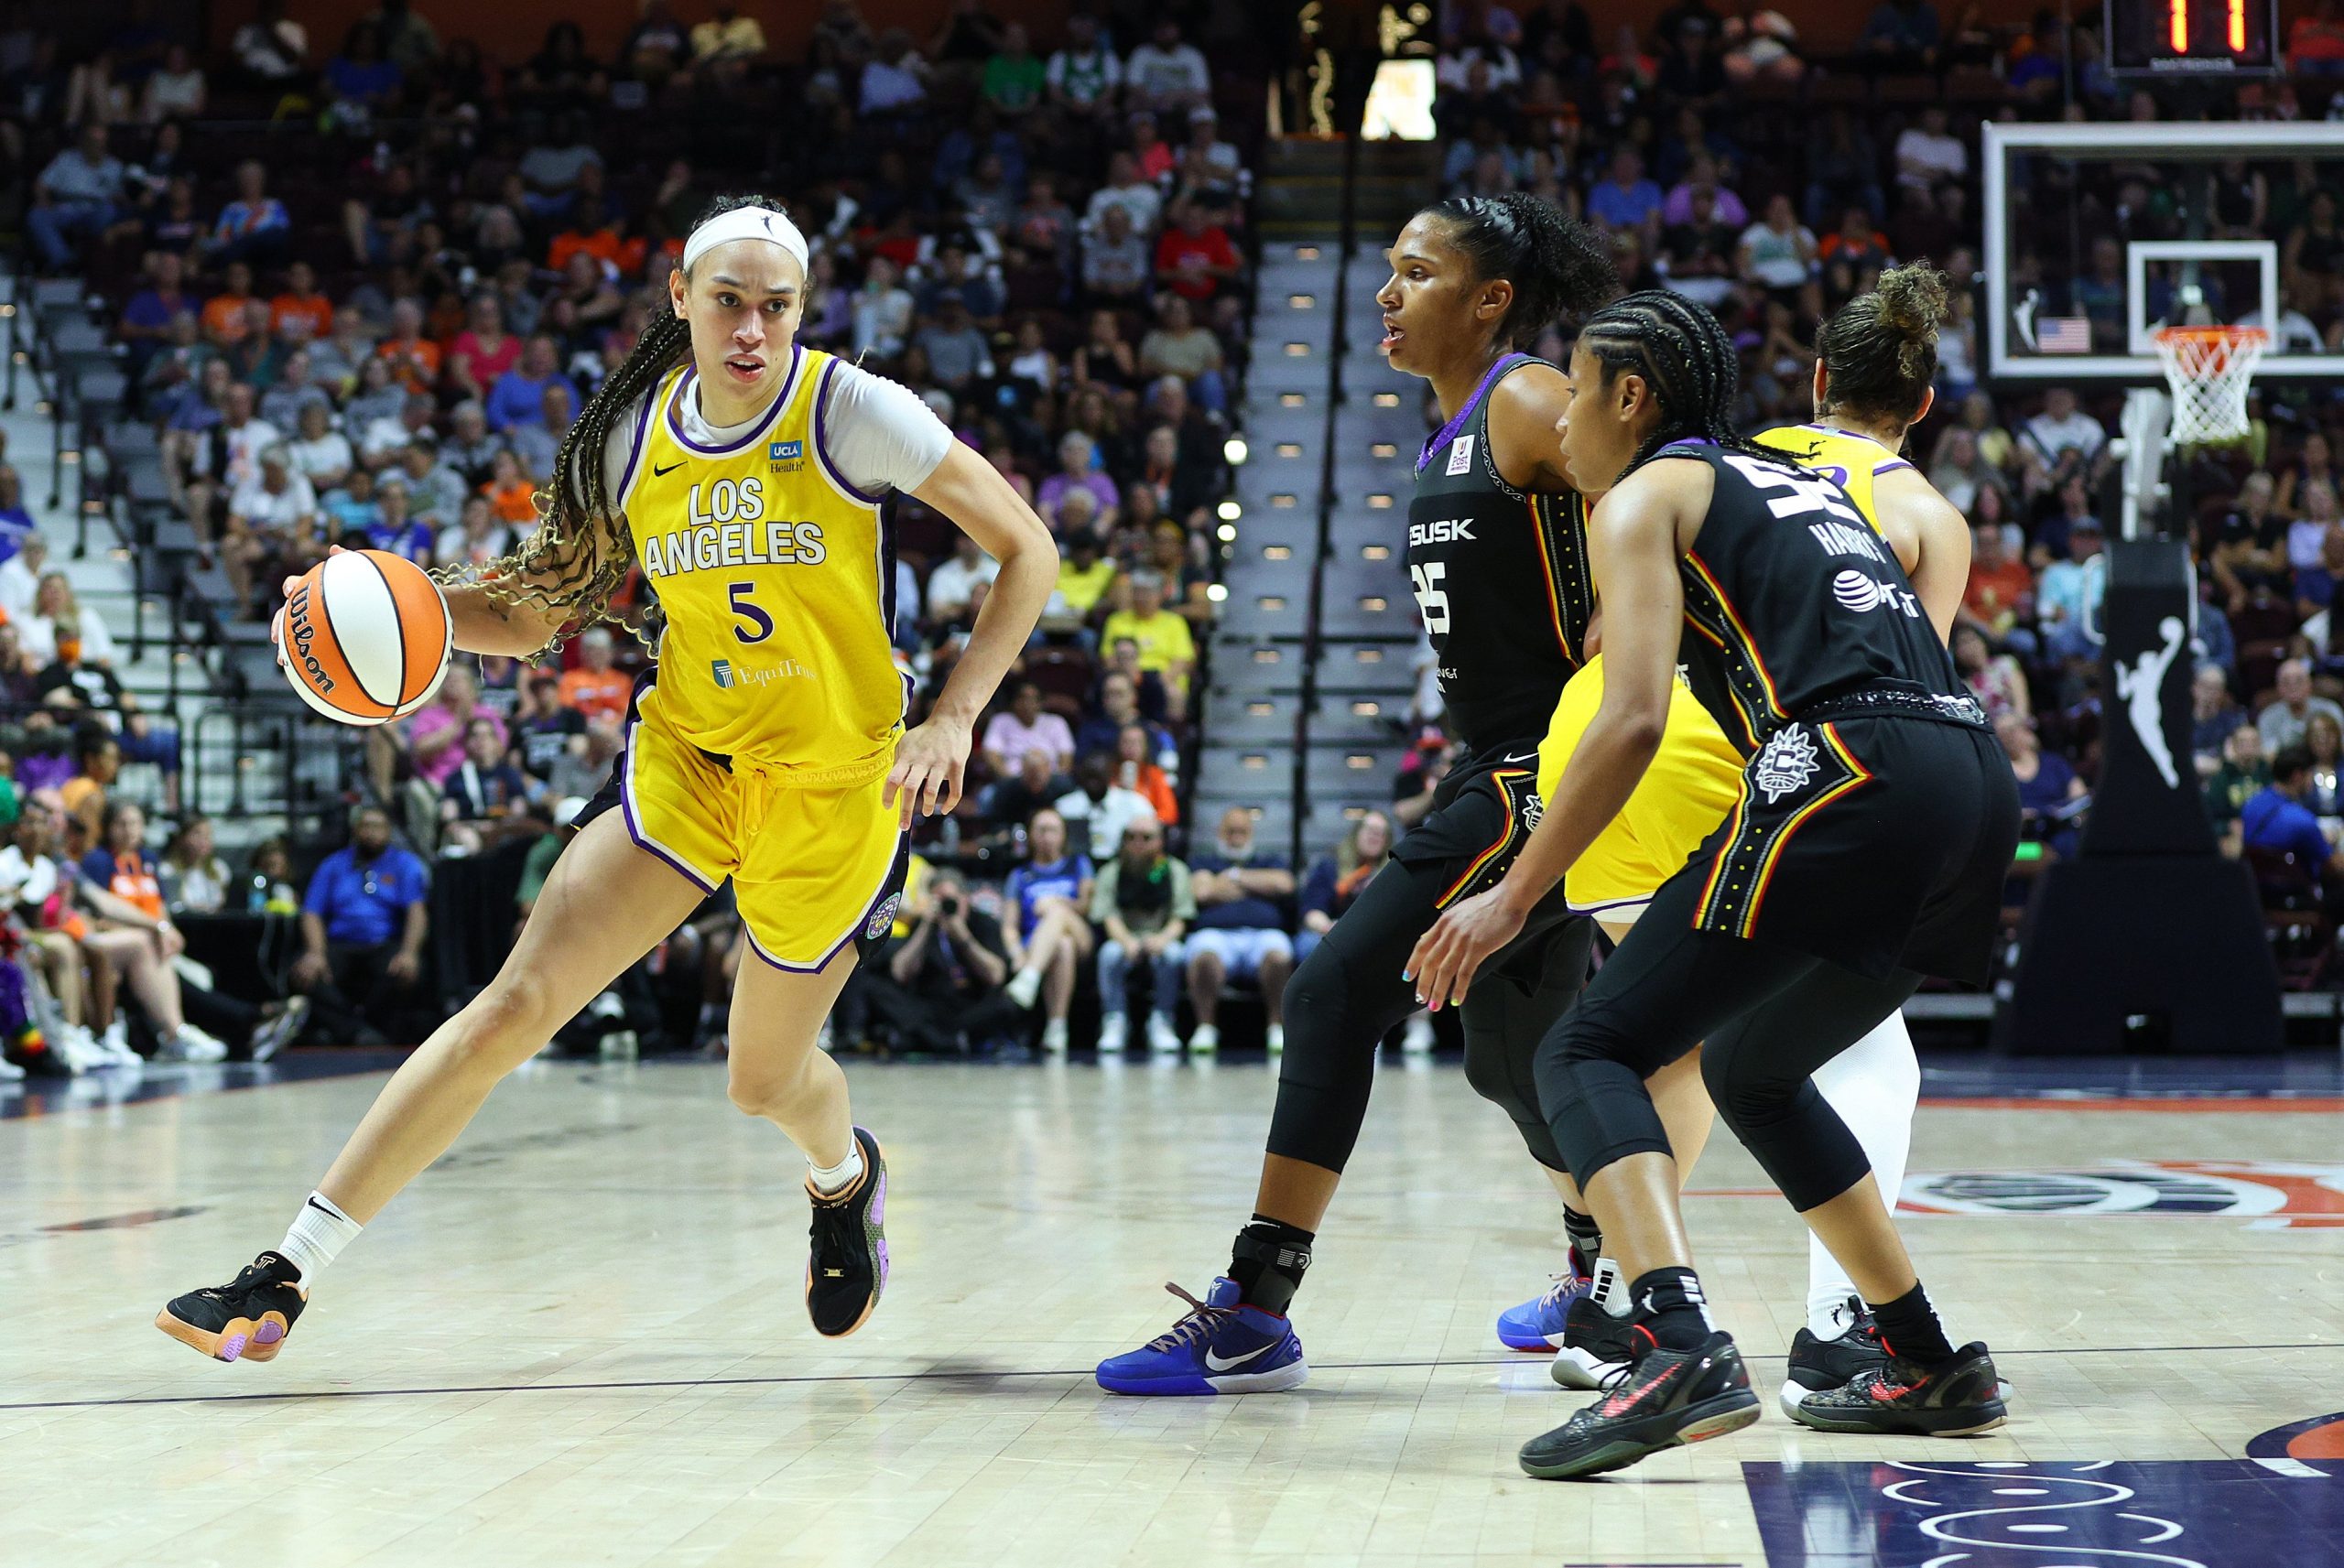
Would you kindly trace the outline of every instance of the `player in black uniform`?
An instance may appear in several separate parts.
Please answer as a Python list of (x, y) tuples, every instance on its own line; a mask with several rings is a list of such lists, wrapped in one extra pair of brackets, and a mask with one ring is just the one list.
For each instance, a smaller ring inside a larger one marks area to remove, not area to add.
[[(1593, 599), (1583, 541), (1552, 436), (1568, 392), (1559, 370), (1518, 350), (1560, 315), (1587, 313), (1618, 289), (1603, 242), (1543, 200), (1513, 195), (1445, 200), (1414, 217), (1389, 253), (1394, 275), (1378, 296), (1385, 351), (1394, 367), (1429, 380), (1447, 421), (1417, 458), (1405, 563), (1436, 654), (1450, 720), (1466, 752), (1417, 825), (1288, 982), (1286, 1051), (1253, 1217), (1237, 1235), (1227, 1274), (1191, 1309), (1168, 1334), (1098, 1368), (1101, 1387), (1127, 1394), (1211, 1394), (1294, 1388), (1308, 1371), (1285, 1314), (1308, 1264), (1313, 1239), (1363, 1122), (1379, 1040), (1417, 1008), (1403, 959), (1444, 907), (1496, 883), (1536, 823), (1536, 750), (1564, 684), (1581, 660)], [(1564, 1166), (1536, 1101), (1531, 1058), (1546, 1025), (1568, 1009), (1584, 975), (1590, 933), (1557, 893), (1533, 914), (1466, 1011), (1469, 1079), (1512, 1114), (1535, 1156), (1557, 1173)]]
[(1890, 1352), (1888, 1366), (1801, 1405), (1796, 1419), (1822, 1429), (1961, 1434), (2000, 1425), (2005, 1411), (1984, 1346), (1951, 1346), (1917, 1279), (1855, 1139), (1814, 1089), (1808, 1075), (1903, 1004), (1923, 973), (1982, 979), (2019, 819), (2013, 775), (1896, 560), (1831, 481), (1731, 435), (1735, 353), (1715, 319), (1676, 295), (1633, 294), (1590, 318), (1575, 347), (1560, 445), (1568, 478), (1591, 497), (1590, 560), (1605, 611), (1606, 693), (1538, 829), (1498, 887), (1449, 909), (1410, 959), (1425, 997), (1453, 1002), (1623, 803), (1653, 754), (1679, 661), (1705, 705), (1749, 755), (1742, 802), (1652, 907), (1537, 1053), (1538, 1088), (1557, 1141), (1629, 1277), (1643, 1353), (1607, 1395), (1522, 1450), (1524, 1469), (1549, 1478), (1590, 1475), (1754, 1422), (1759, 1407), (1731, 1339), (1709, 1321), (1678, 1210), (1677, 1170), (1644, 1080), (1703, 1040), (1702, 1071), (1717, 1109), (1853, 1277)]

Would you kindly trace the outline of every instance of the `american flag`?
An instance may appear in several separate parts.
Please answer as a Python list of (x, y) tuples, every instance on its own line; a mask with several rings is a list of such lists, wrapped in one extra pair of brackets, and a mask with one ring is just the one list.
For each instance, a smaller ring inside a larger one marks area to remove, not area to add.
[(2037, 323), (2037, 351), (2046, 354), (2084, 354), (2090, 351), (2090, 330), (2088, 317), (2045, 318)]

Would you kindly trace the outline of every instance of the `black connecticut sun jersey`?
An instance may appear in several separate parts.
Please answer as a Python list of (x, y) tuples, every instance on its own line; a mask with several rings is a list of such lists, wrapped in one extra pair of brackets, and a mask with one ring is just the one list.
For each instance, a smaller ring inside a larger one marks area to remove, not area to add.
[(1700, 441), (1664, 448), (1660, 458), (1705, 462), (1714, 471), (1714, 492), (1694, 546), (1680, 564), (1687, 625), (1680, 648), (1692, 688), (1738, 747), (1753, 753), (1791, 719), (1824, 704), (1862, 692), (1906, 700), (1909, 709), (1981, 727), (1984, 722), (1892, 550), (1839, 486), (1823, 474)]
[(1546, 730), (1563, 686), (1581, 664), (1594, 596), (1578, 495), (1530, 493), (1511, 486), (1498, 472), (1488, 441), (1487, 401), (1500, 379), (1535, 359), (1516, 353), (1492, 365), (1464, 408), (1428, 440), (1416, 464), (1405, 559), (1415, 597), (1437, 656), (1440, 684), (1454, 730), (1473, 758), (1513, 747), (1534, 749)]

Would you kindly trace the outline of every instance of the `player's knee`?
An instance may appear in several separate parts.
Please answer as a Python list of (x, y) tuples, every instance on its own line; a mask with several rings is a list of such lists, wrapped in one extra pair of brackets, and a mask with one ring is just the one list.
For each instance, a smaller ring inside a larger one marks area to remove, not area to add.
[(1721, 1119), (1739, 1133), (1780, 1119), (1788, 1109), (1801, 1080), (1786, 1080), (1753, 1062), (1751, 1053), (1734, 1048), (1731, 1042), (1713, 1042), (1702, 1051), (1700, 1070), (1705, 1087)]
[(462, 1012), (453, 1043), (458, 1057), (467, 1065), (505, 1071), (541, 1047), (562, 1021), (552, 1017), (551, 1001), (544, 982), (529, 973), (510, 971), (499, 975)]

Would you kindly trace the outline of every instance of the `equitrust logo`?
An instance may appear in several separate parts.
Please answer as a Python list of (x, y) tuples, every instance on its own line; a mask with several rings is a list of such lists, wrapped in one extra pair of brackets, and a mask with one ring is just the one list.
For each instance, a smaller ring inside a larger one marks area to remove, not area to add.
[(337, 682), (326, 673), (311, 649), (319, 633), (311, 615), (312, 589), (306, 581), (286, 604), (286, 633), (288, 642), (311, 684), (320, 695), (331, 695), (336, 688)]
[(744, 665), (731, 660), (713, 660), (711, 665), (712, 679), (719, 687), (729, 689), (760, 687), (776, 680), (794, 678), (812, 678), (814, 671), (793, 659), (784, 659), (777, 664), (763, 665)]

